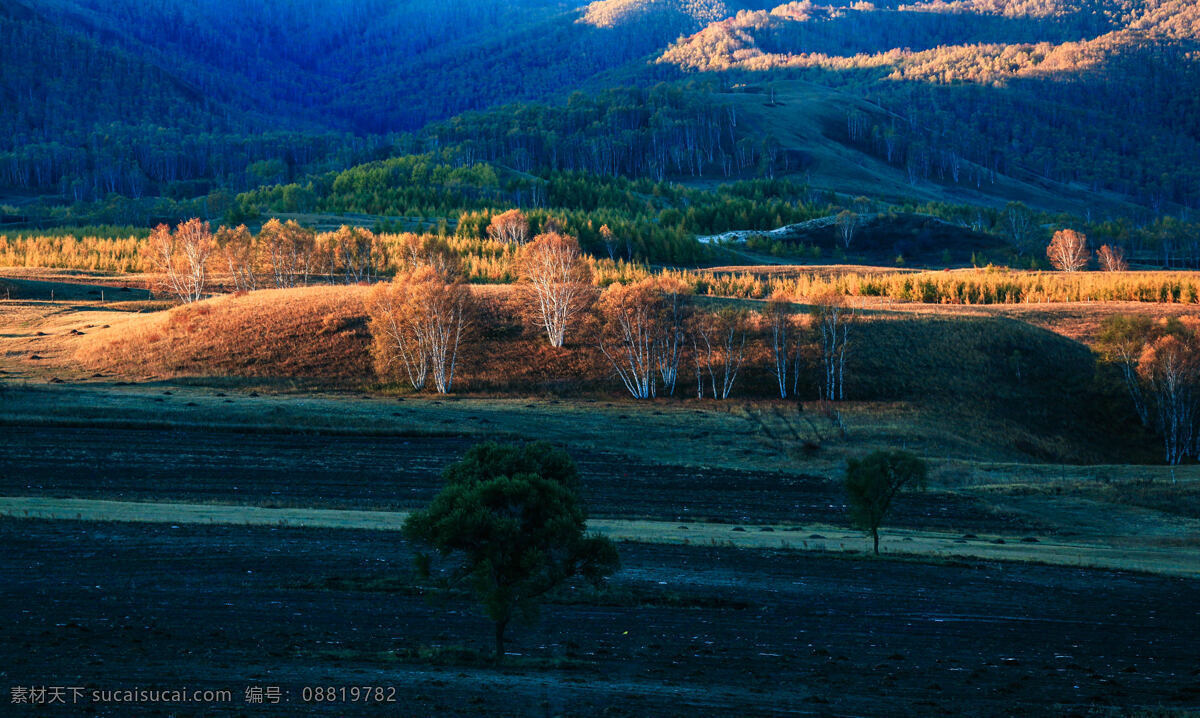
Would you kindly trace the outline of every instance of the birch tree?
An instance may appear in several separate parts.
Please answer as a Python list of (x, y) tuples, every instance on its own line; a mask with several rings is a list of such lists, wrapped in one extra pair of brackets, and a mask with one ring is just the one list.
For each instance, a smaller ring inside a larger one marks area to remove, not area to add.
[(1151, 417), (1142, 386), (1142, 378), (1139, 372), (1139, 363), (1144, 349), (1161, 331), (1149, 317), (1117, 315), (1106, 319), (1102, 325), (1097, 344), (1104, 357), (1115, 364), (1120, 368), (1125, 385), (1133, 403), (1135, 411), (1142, 425), (1147, 427), (1151, 426)]
[(1127, 271), (1129, 267), (1122, 247), (1116, 246), (1112, 246), (1105, 244), (1100, 247), (1096, 254), (1098, 263), (1103, 271), (1110, 272), (1114, 272)]
[(713, 398), (725, 400), (730, 396), (745, 357), (745, 349), (749, 320), (748, 312), (740, 308), (724, 307), (715, 311), (694, 315), (691, 331), (696, 369), (698, 398), (703, 398), (703, 376), (707, 374)]
[(676, 278), (659, 278), (659, 288), (662, 298), (662, 314), (652, 346), (654, 361), (663, 384), (664, 391), (668, 396), (673, 395), (677, 384), (679, 367), (687, 338), (686, 327), (692, 314), (690, 290), (683, 282)]
[(236, 291), (253, 291), (258, 289), (259, 283), (258, 279), (261, 260), (258, 242), (244, 224), (234, 228), (220, 227), (214, 237), (219, 253)]
[(1184, 336), (1172, 334), (1160, 337), (1147, 345), (1139, 360), (1138, 370), (1146, 385), (1146, 390), (1154, 409), (1157, 426), (1164, 443), (1165, 460), (1173, 467), (1181, 463), (1183, 459), (1196, 453), (1197, 431), (1197, 420), (1200, 416), (1200, 352), (1195, 334), (1190, 331)]
[(314, 231), (303, 227), (293, 220), (285, 222), (273, 218), (264, 224), (258, 235), (258, 242), (273, 285), (278, 288), (287, 288), (307, 284), (309, 277), (315, 269), (317, 246)]
[(812, 311), (814, 318), (817, 343), (821, 358), (821, 399), (827, 401), (844, 401), (844, 380), (845, 362), (849, 345), (850, 326), (853, 320), (853, 313), (841, 295), (834, 293), (828, 293), (815, 298)]
[(518, 245), (523, 245), (529, 240), (530, 224), (525, 214), (518, 209), (512, 209), (497, 215), (492, 218), (486, 230), (488, 237), (495, 241)]
[(792, 303), (785, 297), (775, 293), (768, 300), (763, 317), (769, 339), (772, 359), (771, 372), (775, 378), (781, 399), (787, 397), (790, 391), (794, 395), (797, 391), (801, 361), (802, 334), (796, 323), (797, 319), (792, 310)]
[(615, 252), (618, 245), (618, 240), (614, 233), (606, 223), (600, 227), (599, 233), (607, 253), (610, 260), (615, 260)]
[(322, 236), (328, 263), (331, 280), (341, 274), (347, 284), (369, 282), (378, 275), (379, 268), (387, 261), (382, 248), (376, 235), (368, 229), (343, 225), (336, 232)]
[(1059, 271), (1074, 272), (1085, 268), (1090, 258), (1090, 252), (1088, 248), (1086, 236), (1082, 233), (1069, 229), (1064, 229), (1056, 232), (1046, 250), (1046, 254), (1052, 266)]
[(598, 337), (599, 347), (630, 394), (638, 400), (656, 397), (657, 386), (655, 367), (654, 345), (661, 328), (665, 305), (661, 288), (652, 277), (630, 285), (614, 284), (604, 291), (597, 304), (601, 325)]
[(211, 256), (217, 247), (209, 223), (194, 218), (177, 225), (173, 233), (167, 224), (159, 224), (152, 232), (146, 246), (147, 259), (159, 278), (160, 286), (184, 303), (194, 302), (202, 298), (208, 277), (208, 264)]
[(849, 249), (860, 221), (857, 214), (848, 210), (844, 210), (836, 216), (836, 224), (841, 242), (844, 249)]
[(421, 235), (413, 233), (407, 233), (401, 236), (395, 247), (395, 255), (392, 260), (398, 272), (409, 271), (424, 267), (429, 267), (446, 277), (459, 276), (462, 270), (460, 261), (444, 238), (431, 235)]
[(448, 278), (431, 267), (422, 267), (411, 271), (399, 273), (391, 283), (377, 285), (368, 299), (368, 310), (376, 371), (381, 377), (396, 377), (402, 373), (415, 390), (423, 389), (431, 375), (437, 392), (444, 394), (452, 390), (458, 355), (475, 305), (469, 287), (458, 280)]
[(552, 347), (562, 347), (569, 324), (588, 307), (593, 297), (592, 271), (582, 254), (577, 240), (570, 236), (552, 232), (539, 235), (519, 252), (518, 263), (524, 297), (530, 316), (545, 331)]
[(1019, 202), (1010, 202), (1006, 207), (1002, 219), (1003, 227), (1017, 253), (1024, 254), (1035, 232), (1036, 227), (1033, 213), (1023, 204)]

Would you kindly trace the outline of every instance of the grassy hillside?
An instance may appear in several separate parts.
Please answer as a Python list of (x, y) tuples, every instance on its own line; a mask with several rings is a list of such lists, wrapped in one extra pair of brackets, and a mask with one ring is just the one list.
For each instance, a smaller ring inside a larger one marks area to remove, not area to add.
[(1078, 195), (1119, 194), (1160, 213), (1173, 203), (1192, 206), (1198, 198), (1193, 171), (1178, 166), (1177, 158), (1196, 152), (1198, 108), (1194, 99), (1200, 71), (1194, 52), (1200, 13), (1191, 2), (1143, 3), (1131, 2), (973, 2), (820, 6), (791, 4), (714, 23), (663, 52), (659, 62), (699, 72), (718, 72), (758, 83), (800, 78), (846, 91), (888, 111), (883, 120), (866, 109), (852, 109), (841, 118), (852, 145), (902, 171), (911, 184), (952, 184), (975, 189), (1010, 181), (1025, 185), (1025, 193), (1068, 184)]
[[(779, 165), (777, 174), (808, 183), (818, 188), (890, 202), (920, 201), (970, 205), (1001, 205), (1012, 200), (1052, 212), (1065, 211), (1080, 214), (1089, 209), (1121, 213), (1129, 211), (1128, 201), (1112, 193), (1091, 192), (1071, 183), (1028, 177), (1021, 179), (1001, 173), (983, 184), (953, 181), (950, 177), (931, 177), (913, 181), (903, 164), (893, 162), (851, 141), (847, 134), (847, 116), (858, 115), (877, 125), (895, 124), (897, 115), (878, 104), (857, 94), (800, 79), (773, 79), (763, 81), (753, 77), (717, 97), (737, 109), (739, 131), (747, 136), (769, 137), (781, 144), (781, 153), (792, 154), (792, 163)], [(976, 163), (968, 163), (975, 172), (987, 172)]]
[(298, 379), (317, 379), (336, 386), (348, 379), (361, 380), (368, 375), (370, 364), (366, 349), (369, 344), (362, 304), (365, 288), (312, 288), (228, 295), (162, 312), (134, 316), (88, 335), (75, 357), (89, 367), (130, 377), (163, 376), (246, 376)]
[[(862, 408), (846, 410), (876, 424), (892, 422), (896, 405), (915, 407), (914, 426), (902, 431), (911, 440), (940, 441), (951, 447), (985, 446), (989, 456), (1074, 461), (1115, 460), (1122, 451), (1127, 459), (1145, 437), (1129, 433), (1135, 421), (1116, 385), (1097, 376), (1094, 358), (1086, 346), (1020, 321), (990, 317), (953, 317), (900, 313), (870, 313), (856, 328), (847, 369), (847, 397)], [(374, 386), (363, 305), (364, 287), (313, 287), (225, 296), (155, 314), (133, 316), (82, 336), (73, 343), (75, 360), (105, 376), (135, 379), (191, 377), (212, 381), (232, 377), (288, 381), (333, 388)], [(585, 325), (563, 349), (554, 349), (518, 319), (519, 308), (511, 287), (477, 287), (485, 308), (459, 361), (460, 390), (468, 394), (622, 398), (620, 386)], [(777, 397), (767, 363), (765, 340), (755, 333), (731, 403)], [(693, 369), (683, 366), (677, 394), (682, 399), (695, 393)], [(816, 397), (815, 367), (806, 371), (801, 396)], [(810, 432), (808, 426), (787, 419), (777, 430)]]

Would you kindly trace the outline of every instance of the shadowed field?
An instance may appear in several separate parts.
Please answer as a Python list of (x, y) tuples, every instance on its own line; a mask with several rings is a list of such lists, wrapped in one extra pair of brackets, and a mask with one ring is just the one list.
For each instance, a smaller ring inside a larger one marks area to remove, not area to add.
[[(365, 511), (246, 506), (17, 497), (0, 497), (0, 516), (15, 518), (142, 523), (156, 523), (400, 531), (409, 512)], [(914, 557), (920, 559), (954, 559), (995, 560), (1065, 566), (1117, 569), (1200, 579), (1200, 553), (1177, 546), (1135, 549), (1081, 541), (1065, 542), (1061, 539), (970, 534), (968, 539), (957, 534), (905, 529), (890, 530), (881, 550), (890, 557)], [(859, 554), (869, 548), (862, 532), (825, 524), (756, 524), (749, 526), (705, 523), (592, 518), (587, 530), (624, 542)], [(1191, 524), (1200, 529), (1200, 520)]]
[[(460, 594), (431, 598), (412, 578), (409, 547), (392, 532), (174, 524), (133, 524), (0, 518), (0, 580), (22, 591), (0, 593), (0, 608), (12, 616), (0, 652), (11, 682), (123, 687), (183, 685), (234, 690), (235, 706), (205, 706), (205, 715), (244, 715), (241, 692), (246, 685), (278, 685), (287, 691), (287, 711), (324, 715), (378, 715), (381, 710), (444, 715), (651, 715), (744, 714), (955, 715), (1082, 714), (1121, 707), (1181, 715), (1198, 701), (1193, 635), (1200, 627), (1192, 604), (1196, 580), (984, 561), (924, 564), (718, 547), (621, 544), (623, 567), (605, 594), (561, 594), (550, 599), (537, 623), (512, 630), (507, 668), (494, 669), (479, 659), (491, 632), (472, 599)], [(395, 685), (400, 704), (304, 704), (303, 685)], [(187, 707), (139, 705), (138, 715), (186, 715)], [(128, 707), (98, 706), (98, 715), (129, 715)]]

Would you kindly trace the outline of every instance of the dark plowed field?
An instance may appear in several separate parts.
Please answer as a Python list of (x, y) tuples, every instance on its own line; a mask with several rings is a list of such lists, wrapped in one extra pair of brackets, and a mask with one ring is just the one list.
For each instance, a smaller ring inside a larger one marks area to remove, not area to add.
[[(440, 469), (460, 456), (475, 440), (461, 438), (381, 437), (124, 429), (35, 428), (4, 426), (0, 435), (0, 494), (158, 501), (210, 502), (366, 509), (409, 509), (425, 504), (440, 488)], [(643, 464), (616, 453), (572, 452), (584, 475), (585, 495), (591, 515), (598, 517), (753, 522), (841, 523), (845, 521), (844, 496), (837, 483), (800, 473), (711, 470)], [(1045, 530), (1010, 515), (997, 514), (966, 497), (935, 493), (901, 500), (890, 522), (897, 526), (993, 531)]]
[[(378, 705), (302, 703), (302, 686), (394, 685), (398, 701), (385, 715), (623, 715), (652, 716), (809, 714), (834, 715), (1106, 715), (1097, 706), (1200, 708), (1200, 677), (1194, 637), (1200, 632), (1196, 581), (1107, 572), (1015, 565), (932, 565), (713, 548), (622, 545), (624, 568), (614, 579), (614, 591), (637, 601), (552, 602), (535, 625), (512, 631), (510, 666), (449, 665), (393, 656), (436, 645), (486, 650), (491, 629), (466, 596), (434, 601), (405, 591), (363, 590), (363, 580), (407, 573), (411, 550), (394, 535), (351, 531), (87, 523), (0, 519), (0, 610), (5, 617), (0, 653), (5, 685), (230, 689), (232, 704), (203, 706), (87, 705), (52, 714), (143, 715), (379, 715)], [(289, 705), (257, 708), (242, 703), (247, 686), (281, 686)], [(30, 715), (4, 697), (4, 715)]]

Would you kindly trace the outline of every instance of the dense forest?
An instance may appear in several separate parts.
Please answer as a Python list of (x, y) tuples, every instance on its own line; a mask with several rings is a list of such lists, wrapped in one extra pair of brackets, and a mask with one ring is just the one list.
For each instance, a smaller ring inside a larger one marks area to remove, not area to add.
[[(707, 256), (706, 248), (693, 240), (695, 235), (721, 232), (737, 228), (767, 229), (811, 219), (831, 212), (831, 197), (812, 195), (806, 187), (782, 180), (747, 180), (704, 191), (669, 182), (559, 171), (535, 178), (481, 163), (464, 166), (449, 162), (450, 152), (396, 157), (321, 176), (306, 184), (275, 185), (240, 194), (226, 218), (230, 222), (256, 222), (273, 215), (309, 210), (333, 214), (355, 213), (382, 216), (377, 229), (392, 230), (410, 225), (415, 218), (419, 227), (467, 237), (482, 237), (496, 208), (523, 207), (535, 231), (552, 223), (576, 237), (587, 250), (599, 256), (678, 264), (697, 263)], [(613, 238), (607, 246), (600, 228), (608, 226)]]
[[(839, 187), (836, 172), (809, 181), (810, 152), (803, 139), (778, 140), (789, 123), (816, 122), (824, 138), (885, 166), (907, 185), (969, 188), (988, 212), (1006, 206), (997, 177), (1095, 198), (1096, 213), (1079, 217), (1081, 224), (1128, 223), (1124, 236), (1139, 237), (1173, 217), (1181, 227), (1200, 200), (1200, 62), (1196, 61), (1200, 11), (1181, 0), (977, 0), (783, 4), (694, 0), (607, 0), (584, 5), (536, 0), (451, 3), (321, 0), (261, 4), (247, 0), (7, 0), (0, 13), (0, 225), (32, 229), (81, 224), (152, 224), (190, 217), (237, 222), (269, 212), (351, 212), (455, 224), (462, 213), (518, 206), (534, 211), (584, 212), (606, 223), (668, 211), (704, 211), (688, 202), (633, 210), (608, 178), (646, 179), (653, 186), (786, 178), (792, 188), (751, 212), (736, 206), (713, 221), (657, 222), (643, 234), (708, 232), (759, 228), (806, 217)], [(861, 100), (832, 121), (788, 109), (766, 129), (742, 117), (751, 87), (771, 106), (776, 83), (808, 81)], [(589, 190), (568, 200), (556, 195), (567, 180)], [(1173, 258), (1187, 240), (1169, 240)], [(646, 250), (662, 260), (680, 254)]]

